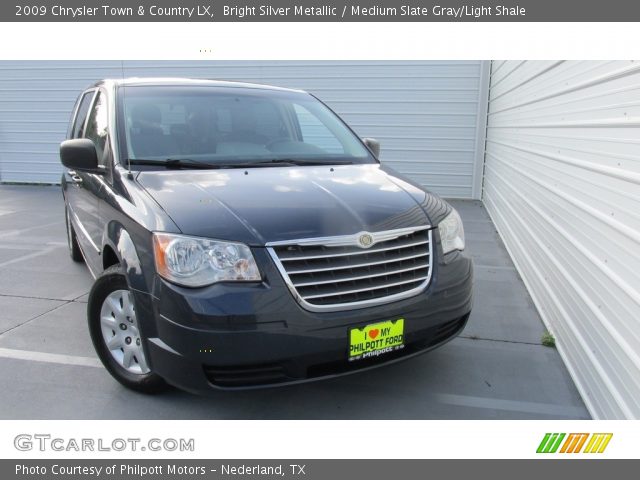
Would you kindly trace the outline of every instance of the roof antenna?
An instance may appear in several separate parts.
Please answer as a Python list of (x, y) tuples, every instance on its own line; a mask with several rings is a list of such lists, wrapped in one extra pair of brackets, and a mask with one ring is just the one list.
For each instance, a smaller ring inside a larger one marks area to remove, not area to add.
[[(125, 136), (126, 134), (126, 102), (124, 97), (126, 97), (126, 86), (124, 83), (125, 78), (124, 71), (124, 60), (121, 60), (121, 74), (123, 82), (122, 88), (123, 90), (123, 103), (122, 101), (123, 109), (123, 120), (125, 124)], [(127, 178), (133, 181), (134, 177), (131, 171), (131, 162), (129, 156), (127, 158), (127, 165), (128, 171)]]

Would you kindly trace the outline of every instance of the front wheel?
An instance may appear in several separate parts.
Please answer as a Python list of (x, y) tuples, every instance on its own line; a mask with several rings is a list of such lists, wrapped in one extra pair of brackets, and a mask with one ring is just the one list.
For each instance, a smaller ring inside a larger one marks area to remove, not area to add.
[(156, 393), (167, 389), (167, 383), (150, 369), (143, 348), (143, 338), (139, 329), (133, 298), (120, 267), (116, 265), (107, 269), (95, 282), (90, 292), (88, 304), (88, 321), (90, 333), (95, 350), (105, 367), (116, 380), (128, 388), (144, 393)]

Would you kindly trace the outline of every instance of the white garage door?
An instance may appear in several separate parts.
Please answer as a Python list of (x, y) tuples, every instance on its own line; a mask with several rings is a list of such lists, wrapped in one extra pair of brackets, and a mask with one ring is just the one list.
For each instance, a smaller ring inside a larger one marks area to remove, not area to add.
[(488, 71), (488, 62), (138, 62), (114, 62), (33, 61), (27, 62), (0, 62), (0, 181), (58, 183), (61, 170), (56, 150), (65, 133), (70, 111), (77, 95), (85, 87), (101, 78), (129, 76), (175, 76), (244, 81), (304, 89), (318, 96), (346, 120), (360, 136), (375, 137), (382, 142), (381, 159), (434, 191), (448, 197), (480, 198), (481, 152), (477, 145), (483, 145)]
[(591, 413), (598, 418), (640, 418), (640, 62), (495, 62), (492, 69), (485, 174), (484, 201), (517, 266), (545, 322), (557, 338), (558, 347)]

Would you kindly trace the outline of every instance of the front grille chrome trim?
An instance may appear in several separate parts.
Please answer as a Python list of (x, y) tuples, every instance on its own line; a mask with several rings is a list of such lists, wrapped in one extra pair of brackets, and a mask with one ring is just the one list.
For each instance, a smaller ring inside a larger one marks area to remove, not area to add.
[[(372, 248), (365, 250), (357, 251), (346, 253), (340, 253), (332, 255), (314, 255), (301, 257), (289, 258), (280, 258), (281, 262), (304, 260), (327, 258), (356, 255), (367, 254), (388, 251), (397, 249), (400, 247), (386, 247), (384, 248)], [(429, 242), (423, 241), (425, 242), (415, 242), (410, 244), (402, 245), (401, 248), (409, 248), (415, 246), (425, 245)]]
[[(403, 281), (390, 283), (380, 287), (355, 289), (337, 292), (331, 293), (312, 295), (308, 295), (304, 297), (305, 299), (324, 298), (335, 296), (346, 295), (366, 291), (402, 285), (411, 283), (415, 283), (419, 281), (425, 280), (429, 277), (426, 276), (420, 277)], [(386, 297), (380, 297), (383, 298), (388, 298)]]
[[(306, 310), (316, 312), (326, 312), (350, 310), (385, 304), (409, 298), (423, 292), (429, 284), (433, 270), (433, 230), (429, 225), (388, 231), (370, 233), (374, 240), (372, 245), (393, 240), (403, 236), (419, 233), (426, 230), (427, 241), (411, 242), (397, 246), (365, 249), (361, 252), (356, 250), (352, 253), (341, 253), (313, 256), (318, 259), (381, 252), (426, 246), (425, 251), (418, 254), (404, 256), (398, 259), (392, 258), (388, 260), (324, 268), (312, 268), (288, 271), (283, 260), (279, 258), (276, 248), (286, 246), (361, 247), (357, 241), (364, 232), (346, 236), (313, 238), (266, 243), (266, 248), (288, 288), (298, 303)], [(424, 256), (425, 263), (409, 268), (404, 268), (368, 275), (360, 275), (356, 277), (323, 281), (295, 283), (291, 276), (308, 273), (318, 273), (378, 265), (391, 264)], [(331, 292), (321, 293), (309, 292), (303, 295), (297, 290), (317, 286), (378, 278), (413, 271), (426, 270), (414, 278), (402, 278), (386, 283), (359, 288), (353, 288)], [(321, 304), (312, 302), (316, 299), (336, 297), (362, 292), (373, 291), (405, 285), (420, 282), (417, 286), (400, 292), (369, 299), (346, 302)], [(288, 258), (287, 261), (308, 260), (306, 255), (295, 258)]]
[(364, 267), (387, 264), (399, 262), (423, 257), (427, 257), (429, 254), (425, 252), (419, 254), (402, 257), (396, 259), (392, 259), (387, 261), (381, 261), (361, 263), (345, 266), (339, 266), (323, 268), (312, 269), (298, 270), (287, 271), (288, 275), (295, 275), (307, 273), (313, 273), (327, 271), (340, 270)]
[[(334, 279), (322, 281), (301, 283), (292, 282), (296, 288), (318, 285), (328, 284), (335, 283), (343, 283), (353, 281), (363, 280), (369, 278), (374, 278), (408, 272), (411, 271), (420, 270), (412, 266), (411, 268), (405, 268), (382, 273), (352, 277), (347, 277), (339, 279)], [(422, 268), (427, 269), (429, 265), (425, 264)], [(312, 297), (305, 297), (308, 298), (314, 298)]]
[(431, 228), (429, 225), (413, 227), (376, 232), (359, 232), (354, 234), (329, 237), (320, 237), (292, 240), (279, 241), (267, 243), (267, 247), (288, 246), (324, 246), (328, 247), (345, 246), (360, 246), (358, 240), (362, 234), (367, 233), (372, 236), (373, 241), (370, 246), (382, 242), (396, 239), (402, 236)]

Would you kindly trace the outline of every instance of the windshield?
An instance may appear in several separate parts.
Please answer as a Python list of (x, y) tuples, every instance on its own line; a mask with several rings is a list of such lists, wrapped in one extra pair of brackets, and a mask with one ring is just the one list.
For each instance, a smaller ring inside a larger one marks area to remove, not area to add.
[(373, 163), (374, 159), (360, 141), (341, 120), (320, 102), (308, 94), (259, 89), (199, 86), (186, 87), (156, 86), (126, 86), (119, 89), (119, 135), (123, 164), (142, 165), (164, 164), (168, 161), (181, 166), (209, 165), (213, 166), (287, 162), (296, 164)]

